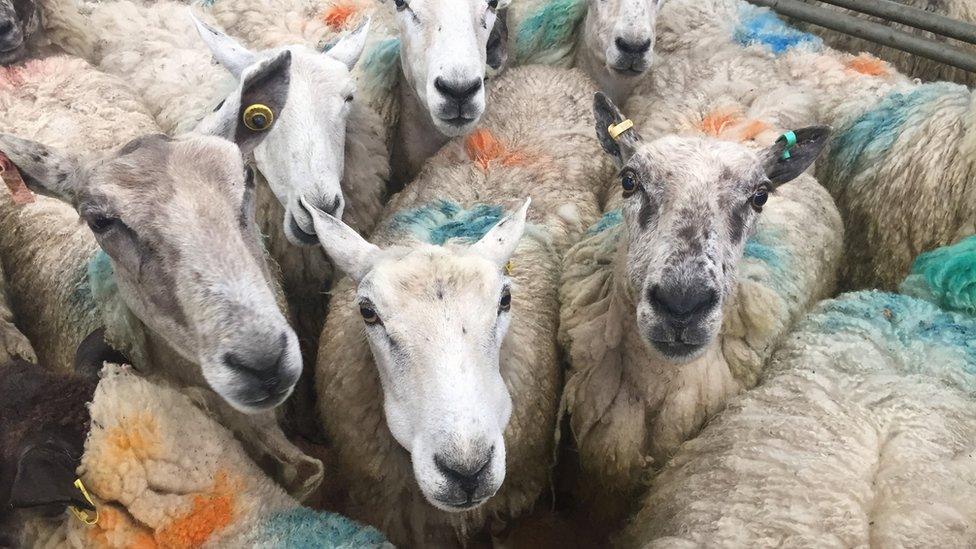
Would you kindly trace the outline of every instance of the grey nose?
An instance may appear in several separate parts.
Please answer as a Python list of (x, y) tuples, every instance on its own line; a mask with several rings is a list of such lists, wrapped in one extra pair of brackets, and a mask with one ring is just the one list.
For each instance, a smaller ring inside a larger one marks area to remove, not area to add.
[(449, 82), (438, 76), (434, 82), (435, 89), (446, 97), (454, 100), (459, 104), (464, 104), (471, 100), (474, 96), (481, 89), (483, 84), (482, 79), (464, 82), (455, 81)]
[(293, 380), (281, 378), (286, 357), (288, 340), (286, 335), (282, 333), (275, 342), (269, 345), (267, 341), (262, 338), (253, 338), (244, 342), (241, 350), (225, 353), (222, 360), (227, 367), (252, 384), (261, 388), (267, 393), (276, 394), (289, 389)]
[(648, 39), (641, 42), (626, 40), (618, 36), (615, 40), (615, 44), (621, 52), (632, 55), (641, 55), (649, 51), (652, 42)]
[(647, 298), (653, 308), (660, 314), (664, 314), (679, 322), (690, 322), (696, 320), (711, 311), (718, 304), (718, 294), (714, 289), (705, 285), (656, 285), (648, 290)]
[(335, 216), (343, 204), (342, 197), (337, 195), (330, 199), (326, 197), (318, 197), (311, 199), (306, 198), (306, 200), (312, 204), (315, 208), (330, 215)]
[(12, 39), (16, 39), (15, 32), (17, 29), (15, 21), (10, 19), (0, 20), (0, 41), (7, 41)]
[(490, 464), (494, 454), (493, 447), (478, 459), (465, 462), (460, 461), (453, 458), (435, 454), (434, 462), (439, 472), (458, 486), (470, 499), (478, 488), (480, 481)]

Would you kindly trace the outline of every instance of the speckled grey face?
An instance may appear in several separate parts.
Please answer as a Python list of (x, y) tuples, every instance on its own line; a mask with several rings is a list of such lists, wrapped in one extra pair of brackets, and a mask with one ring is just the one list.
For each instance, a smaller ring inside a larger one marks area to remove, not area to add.
[(15, 63), (27, 57), (27, 48), (30, 38), (38, 29), (40, 21), (40, 6), (35, 0), (0, 0), (0, 65), (7, 65)]
[(722, 306), (735, 290), (736, 271), (746, 241), (769, 196), (777, 186), (795, 178), (812, 163), (825, 144), (826, 128), (799, 129), (788, 159), (783, 153), (786, 142), (781, 140), (765, 151), (757, 152), (737, 143), (697, 137), (667, 136), (645, 143), (635, 129), (629, 129), (614, 139), (607, 128), (624, 120), (622, 114), (600, 93), (595, 103), (598, 135), (605, 149), (617, 159), (623, 203), (622, 212), (629, 238), (627, 272), (636, 296), (638, 327), (650, 347), (666, 359), (678, 363), (696, 358), (716, 337), (723, 322)]

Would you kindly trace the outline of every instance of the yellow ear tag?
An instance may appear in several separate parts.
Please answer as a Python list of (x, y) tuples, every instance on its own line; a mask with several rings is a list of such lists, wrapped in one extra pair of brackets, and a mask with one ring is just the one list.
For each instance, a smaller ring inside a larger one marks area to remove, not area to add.
[(621, 134), (630, 129), (634, 126), (633, 122), (629, 118), (619, 123), (608, 126), (608, 132), (611, 138), (616, 141)]
[(258, 132), (267, 130), (271, 125), (274, 119), (274, 114), (270, 108), (262, 104), (252, 104), (246, 108), (243, 114), (243, 123), (250, 130)]
[(504, 266), (504, 269), (506, 276), (511, 276), (513, 271), (514, 267), (513, 261), (509, 260)]
[[(69, 506), (69, 509), (74, 516), (87, 525), (95, 525), (99, 519), (99, 515), (97, 510), (91, 511), (80, 509), (74, 506)], [(91, 497), (85, 487), (80, 478), (74, 482), (74, 486), (81, 492), (84, 497), (92, 507), (96, 507)]]

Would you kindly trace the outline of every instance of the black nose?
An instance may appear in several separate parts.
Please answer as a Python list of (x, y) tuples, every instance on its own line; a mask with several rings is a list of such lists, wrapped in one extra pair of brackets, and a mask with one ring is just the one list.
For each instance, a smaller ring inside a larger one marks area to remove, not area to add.
[(461, 104), (467, 103), (482, 87), (482, 79), (465, 82), (449, 82), (438, 76), (434, 81), (435, 89), (446, 97), (450, 98)]
[(651, 48), (651, 41), (648, 39), (641, 42), (635, 42), (624, 40), (623, 38), (617, 37), (615, 40), (615, 44), (621, 52), (633, 55), (640, 55), (645, 53)]
[(224, 364), (246, 380), (259, 385), (268, 393), (274, 394), (281, 392), (283, 386), (286, 391), (291, 380), (283, 380), (281, 376), (287, 351), (287, 337), (283, 332), (275, 343), (270, 345), (256, 338), (245, 343), (249, 348), (238, 352), (226, 352), (223, 358)]
[(15, 23), (11, 20), (2, 20), (0, 23), (0, 39), (7, 38), (7, 35), (12, 34), (15, 28)]
[(671, 285), (663, 286), (655, 285), (648, 292), (648, 300), (654, 309), (660, 314), (665, 314), (678, 321), (688, 322), (703, 316), (718, 304), (718, 294), (714, 289), (704, 285)]
[(473, 496), (478, 487), (480, 479), (488, 468), (493, 456), (493, 447), (480, 459), (463, 463), (452, 458), (435, 454), (434, 459), (435, 464), (440, 473), (459, 486), (469, 499)]
[(321, 211), (334, 216), (338, 211), (342, 203), (342, 200), (340, 196), (334, 196), (331, 200), (326, 197), (320, 197), (309, 200), (314, 207)]

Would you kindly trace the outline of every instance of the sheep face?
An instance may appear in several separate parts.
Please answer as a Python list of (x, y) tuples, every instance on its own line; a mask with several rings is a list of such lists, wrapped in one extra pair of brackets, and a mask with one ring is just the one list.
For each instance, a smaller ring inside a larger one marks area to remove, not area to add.
[(38, 28), (40, 21), (40, 6), (35, 0), (0, 0), (0, 65), (7, 65), (15, 63), (26, 57), (28, 41)]
[[(338, 217), (342, 217), (345, 201), (340, 184), (343, 176), (345, 151), (346, 123), (354, 97), (355, 85), (350, 72), (358, 60), (364, 47), (369, 25), (368, 21), (323, 53), (301, 45), (286, 47), (292, 58), (290, 69), (279, 84), (287, 88), (287, 107), (274, 114), (277, 119), (263, 140), (254, 150), (255, 164), (285, 210), (283, 225), (285, 235), (292, 244), (305, 246), (316, 245), (318, 241), (310, 218), (299, 204), (299, 199), (305, 199), (320, 209)], [(220, 63), (239, 79), (245, 69), (264, 59), (271, 58), (281, 53), (282, 49), (255, 53), (247, 50), (233, 39), (199, 21), (194, 17), (199, 33)]]
[(590, 54), (614, 76), (624, 79), (631, 79), (643, 75), (652, 65), (656, 22), (660, 0), (589, 0), (589, 6), (584, 24), (583, 42)]
[[(233, 406), (248, 413), (279, 405), (290, 393), (301, 372), (301, 360), (296, 337), (278, 308), (254, 219), (252, 178), (242, 159), (264, 136), (239, 124), (244, 107), (228, 103), (222, 136), (191, 134), (175, 139), (160, 135), (144, 136), (103, 157), (83, 159), (11, 136), (0, 135), (0, 148), (21, 171), (29, 188), (72, 204), (93, 232), (104, 254), (96, 256), (89, 268), (93, 289), (114, 283), (130, 311), (177, 352), (202, 367), (202, 377)], [(249, 96), (265, 105), (281, 104), (280, 89), (263, 85), (274, 80), (274, 71), (287, 70), (288, 54), (257, 67), (245, 76)]]
[(421, 104), (426, 108), (433, 124), (444, 136), (453, 137), (466, 134), (474, 128), (485, 110), (484, 76), (489, 36), (495, 24), (499, 0), (392, 0), (396, 10), (401, 42), (401, 62), (406, 85), (410, 86)]
[(624, 119), (608, 98), (598, 93), (595, 105), (598, 136), (604, 148), (618, 160), (623, 201), (622, 211), (629, 239), (625, 270), (636, 301), (637, 324), (643, 339), (664, 360), (678, 364), (697, 358), (714, 341), (723, 323), (723, 306), (736, 288), (736, 270), (745, 244), (768, 197), (776, 187), (793, 179), (811, 165), (826, 143), (827, 129), (819, 127), (797, 130), (788, 155), (783, 154), (788, 142), (783, 139), (759, 154), (740, 144), (709, 138), (667, 136), (645, 143), (635, 129), (629, 129), (614, 138), (609, 130)]
[(499, 353), (509, 325), (513, 287), (502, 271), (524, 230), (527, 202), (520, 210), (500, 222), (479, 241), (468, 247), (446, 248), (424, 244), (417, 247), (380, 250), (332, 217), (316, 214), (316, 224), (328, 252), (338, 266), (358, 281), (358, 304), (383, 390), (385, 418), (394, 439), (410, 453), (415, 477), (428, 502), (443, 511), (456, 512), (475, 508), (495, 494), (504, 480), (506, 455), (503, 435), (512, 411), (512, 402), (500, 370)]

